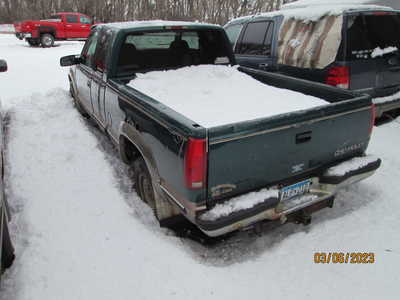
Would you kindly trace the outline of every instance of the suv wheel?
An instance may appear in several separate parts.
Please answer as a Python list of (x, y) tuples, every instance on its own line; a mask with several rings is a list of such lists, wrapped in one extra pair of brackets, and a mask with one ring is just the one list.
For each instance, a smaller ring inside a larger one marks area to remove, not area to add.
[(41, 37), (41, 41), (42, 47), (52, 47), (54, 44), (54, 36), (50, 34), (49, 34), (45, 33), (47, 34), (42, 34)]

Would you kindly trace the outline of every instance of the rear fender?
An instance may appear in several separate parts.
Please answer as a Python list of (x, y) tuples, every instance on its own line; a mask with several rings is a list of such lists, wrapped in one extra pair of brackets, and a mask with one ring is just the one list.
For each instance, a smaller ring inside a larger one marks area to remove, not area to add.
[(155, 194), (156, 204), (156, 215), (161, 224), (166, 223), (173, 217), (178, 215), (181, 213), (181, 209), (174, 203), (165, 199), (164, 194), (160, 187), (160, 178), (157, 166), (152, 152), (148, 146), (147, 147), (139, 131), (134, 126), (134, 125), (127, 122), (121, 122), (120, 127), (119, 149), (122, 160), (128, 164), (132, 163), (133, 158), (128, 153), (130, 150), (127, 144), (127, 141), (131, 143), (136, 149), (139, 155), (141, 155), (145, 161), (153, 181), (153, 189)]
[(139, 153), (144, 159), (151, 175), (158, 182), (160, 177), (159, 174), (155, 159), (151, 150), (146, 144), (143, 139), (140, 133), (134, 126), (134, 125), (124, 121), (120, 125), (120, 130), (119, 147), (120, 155), (123, 161), (128, 164), (131, 163), (129, 156), (127, 152), (129, 150), (126, 145), (124, 138), (126, 139), (135, 146)]
[(38, 30), (39, 36), (42, 34), (48, 33), (52, 34), (55, 38), (57, 37), (56, 33), (56, 31), (57, 33), (56, 28), (55, 28), (51, 26), (39, 26), (37, 30)]

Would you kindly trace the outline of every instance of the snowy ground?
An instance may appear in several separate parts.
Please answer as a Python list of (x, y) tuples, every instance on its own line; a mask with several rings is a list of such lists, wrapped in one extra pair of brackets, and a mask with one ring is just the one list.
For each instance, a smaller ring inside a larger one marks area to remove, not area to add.
[[(0, 295), (2, 300), (107, 299), (349, 299), (395, 299), (400, 281), (400, 238), (399, 231), (400, 191), (399, 120), (375, 129), (369, 152), (383, 158), (383, 165), (375, 176), (340, 193), (333, 209), (327, 209), (314, 215), (314, 222), (308, 227), (289, 225), (276, 228), (266, 228), (259, 237), (244, 232), (212, 247), (204, 247), (190, 240), (177, 238), (171, 233), (158, 227), (150, 213), (133, 192), (127, 170), (120, 162), (109, 141), (75, 112), (67, 91), (67, 70), (58, 66), (58, 57), (79, 52), (82, 46), (79, 42), (64, 42), (51, 49), (31, 48), (11, 35), (0, 35), (0, 55), (9, 62), (9, 73), (0, 74), (0, 93), (4, 110), (9, 115), (6, 177), (7, 191), (13, 214), (12, 231), (17, 257), (13, 267), (6, 272)], [(313, 260), (314, 252), (375, 252), (376, 260), (375, 264), (315, 264)]]
[(13, 24), (0, 24), (0, 33), (13, 33), (15, 32), (15, 28), (14, 28)]

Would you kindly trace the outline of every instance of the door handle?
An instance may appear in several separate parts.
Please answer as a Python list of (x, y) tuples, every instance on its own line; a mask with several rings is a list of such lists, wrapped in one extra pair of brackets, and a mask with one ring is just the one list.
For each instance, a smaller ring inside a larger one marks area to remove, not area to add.
[(304, 132), (302, 133), (296, 134), (296, 144), (299, 144), (309, 142), (312, 138), (312, 131), (306, 131), (308, 132)]
[(90, 87), (91, 87), (91, 81), (87, 81), (87, 86)]
[(261, 63), (258, 65), (260, 69), (266, 69), (268, 67), (268, 63)]

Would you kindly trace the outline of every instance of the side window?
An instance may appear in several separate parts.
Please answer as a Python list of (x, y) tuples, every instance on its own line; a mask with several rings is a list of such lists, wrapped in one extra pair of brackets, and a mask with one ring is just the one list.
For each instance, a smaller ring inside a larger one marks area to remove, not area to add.
[(249, 23), (246, 28), (242, 39), (240, 43), (237, 48), (239, 54), (254, 55), (259, 55), (266, 56), (271, 55), (271, 47), (273, 28), (273, 23), (268, 21), (261, 22), (257, 22)]
[(66, 22), (69, 23), (78, 23), (78, 16), (74, 15), (66, 15)]
[(80, 23), (85, 24), (92, 24), (92, 22), (90, 18), (84, 16), (80, 16)]
[(243, 25), (241, 24), (237, 24), (235, 25), (231, 25), (225, 28), (225, 30), (229, 39), (233, 48), (235, 45), (239, 35), (243, 27)]
[(84, 48), (83, 48), (81, 56), (83, 60), (83, 64), (84, 64), (92, 68), (94, 68), (94, 56), (96, 49), (98, 38), (98, 33), (99, 32), (96, 31), (92, 32), (85, 44)]
[(106, 61), (107, 55), (107, 51), (111, 37), (111, 35), (107, 33), (109, 32), (103, 30), (103, 31), (100, 32), (97, 44), (97, 49), (95, 54), (94, 63), (94, 69), (97, 71), (104, 72), (105, 70)]

